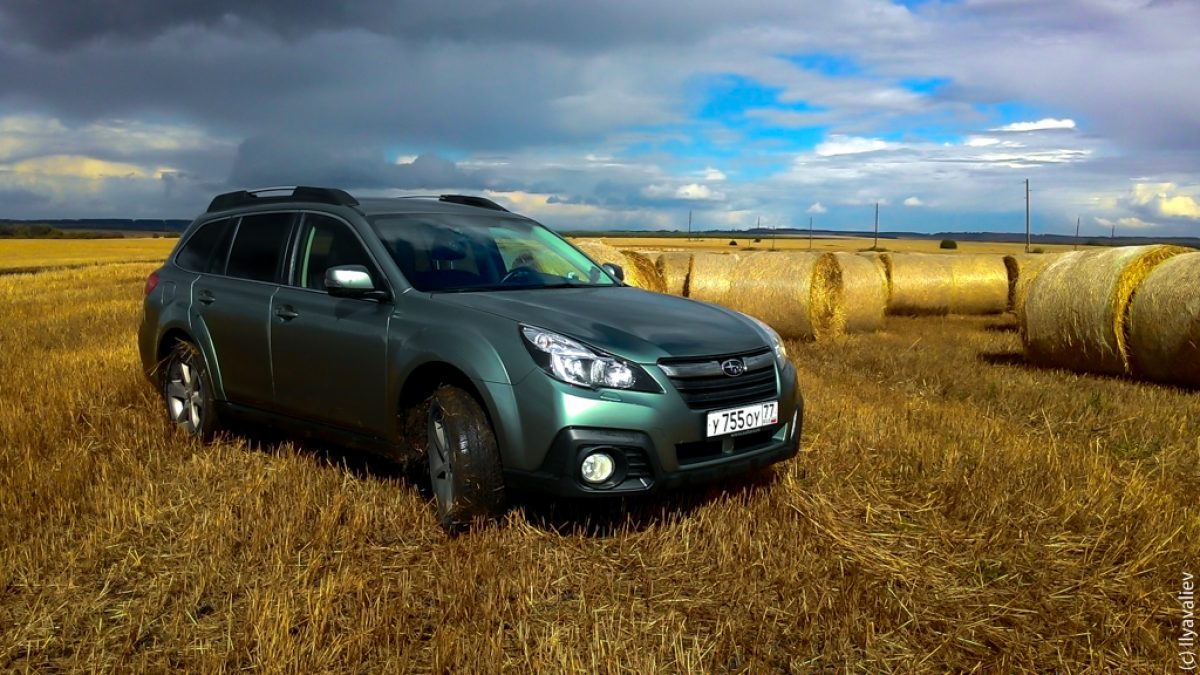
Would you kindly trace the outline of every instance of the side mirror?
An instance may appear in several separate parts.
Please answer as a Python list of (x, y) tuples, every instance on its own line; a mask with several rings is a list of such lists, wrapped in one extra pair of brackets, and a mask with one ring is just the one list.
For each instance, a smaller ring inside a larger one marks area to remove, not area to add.
[(622, 267), (614, 263), (603, 263), (602, 267), (609, 275), (614, 277), (619, 281), (624, 282), (625, 275)]
[(361, 265), (346, 265), (328, 268), (325, 273), (324, 282), (325, 287), (329, 294), (336, 297), (375, 299), (386, 299), (387, 293), (376, 288), (366, 267)]

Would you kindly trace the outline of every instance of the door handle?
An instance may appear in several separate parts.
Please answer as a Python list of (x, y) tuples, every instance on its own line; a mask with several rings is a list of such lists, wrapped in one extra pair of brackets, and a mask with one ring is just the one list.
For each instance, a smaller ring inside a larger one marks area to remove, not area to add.
[(285, 321), (289, 321), (299, 316), (299, 313), (295, 311), (289, 306), (281, 306), (275, 310), (275, 315)]
[(211, 304), (215, 301), (215, 297), (210, 291), (206, 290), (200, 290), (197, 296), (197, 300), (201, 303), (207, 305)]

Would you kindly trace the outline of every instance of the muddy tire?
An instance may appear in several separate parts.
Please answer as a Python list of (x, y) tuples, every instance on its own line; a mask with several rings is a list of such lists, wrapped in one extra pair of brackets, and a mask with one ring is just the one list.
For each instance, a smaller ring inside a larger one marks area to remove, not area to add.
[(439, 524), (448, 531), (459, 531), (474, 522), (493, 520), (502, 514), (506, 503), (502, 467), (495, 434), (479, 402), (463, 389), (450, 385), (442, 385), (429, 398), (427, 421), (427, 454), (430, 478)]

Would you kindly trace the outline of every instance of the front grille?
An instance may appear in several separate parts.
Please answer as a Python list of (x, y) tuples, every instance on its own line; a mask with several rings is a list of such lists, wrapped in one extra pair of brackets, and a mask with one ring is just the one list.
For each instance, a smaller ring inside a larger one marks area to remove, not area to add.
[(730, 438), (720, 438), (676, 444), (676, 455), (680, 466), (716, 458), (726, 454), (724, 445), (727, 440), (732, 442), (728, 454), (735, 454), (754, 450), (771, 442), (775, 433), (779, 430), (780, 424), (743, 435)]
[[(659, 364), (688, 406), (695, 410), (714, 410), (769, 400), (776, 397), (777, 387), (774, 357), (770, 350), (762, 350), (746, 354), (686, 360), (662, 360)], [(739, 376), (732, 377), (721, 372), (720, 363), (730, 358), (741, 358), (746, 365), (748, 371)]]

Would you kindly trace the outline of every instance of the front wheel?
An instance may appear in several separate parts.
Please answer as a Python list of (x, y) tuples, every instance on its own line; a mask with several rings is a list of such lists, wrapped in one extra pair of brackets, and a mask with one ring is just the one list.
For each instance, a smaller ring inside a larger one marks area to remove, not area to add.
[(163, 381), (163, 395), (169, 419), (178, 428), (205, 441), (210, 440), (218, 428), (217, 414), (213, 403), (212, 386), (203, 358), (196, 345), (181, 341), (173, 347), (167, 361)]
[(462, 388), (444, 384), (436, 390), (429, 400), (427, 423), (427, 451), (430, 477), (440, 525), (448, 531), (456, 531), (477, 519), (489, 520), (498, 517), (504, 509), (505, 501), (502, 467), (495, 435), (479, 402)]

